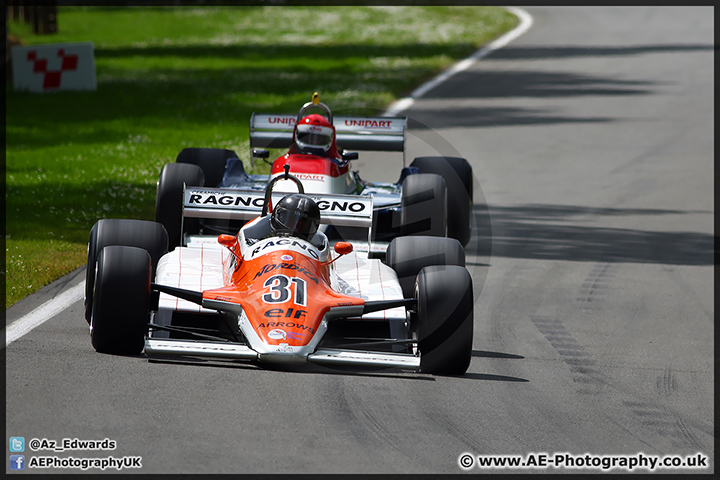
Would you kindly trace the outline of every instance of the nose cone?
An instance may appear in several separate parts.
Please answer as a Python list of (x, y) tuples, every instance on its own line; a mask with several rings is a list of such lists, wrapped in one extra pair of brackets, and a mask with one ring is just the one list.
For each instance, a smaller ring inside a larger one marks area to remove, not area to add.
[(268, 345), (277, 345), (286, 344), (290, 346), (305, 346), (310, 342), (317, 331), (318, 326), (320, 322), (315, 319), (308, 318), (308, 312), (307, 308), (294, 306), (288, 307), (273, 307), (266, 310), (263, 314), (261, 321), (257, 323), (253, 322), (255, 330), (260, 338)]

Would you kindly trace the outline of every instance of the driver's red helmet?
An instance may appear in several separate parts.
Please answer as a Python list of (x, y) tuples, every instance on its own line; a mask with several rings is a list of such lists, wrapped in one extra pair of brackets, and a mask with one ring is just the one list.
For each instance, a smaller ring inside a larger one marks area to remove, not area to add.
[(295, 144), (302, 153), (306, 153), (324, 156), (331, 149), (335, 135), (335, 130), (325, 117), (319, 114), (310, 114), (301, 119), (296, 126), (294, 134)]

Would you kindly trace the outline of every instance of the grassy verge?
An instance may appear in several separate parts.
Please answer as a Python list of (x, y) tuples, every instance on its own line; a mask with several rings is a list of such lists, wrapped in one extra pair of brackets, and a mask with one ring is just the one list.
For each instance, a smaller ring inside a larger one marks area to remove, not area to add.
[(320, 91), (322, 100), (339, 113), (374, 114), (439, 71), (515, 25), (516, 19), (502, 8), (490, 7), (195, 7), (59, 7), (57, 36), (33, 36), (25, 24), (9, 22), (8, 28), (28, 44), (90, 41), (94, 43), (98, 89), (93, 92), (61, 92), (37, 95), (6, 90), (6, 303), (7, 307), (46, 284), (84, 264), (89, 230), (99, 218), (154, 218), (155, 184), (162, 165), (173, 160), (184, 146), (209, 146), (232, 149), (248, 162), (248, 121), (253, 111), (294, 113), (313, 91)]

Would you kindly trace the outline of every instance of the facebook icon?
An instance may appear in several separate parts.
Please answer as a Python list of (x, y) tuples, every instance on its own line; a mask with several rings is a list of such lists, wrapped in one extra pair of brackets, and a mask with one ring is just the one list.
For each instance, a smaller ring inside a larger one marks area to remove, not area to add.
[(24, 455), (11, 455), (10, 458), (10, 469), (13, 470), (24, 470), (24, 467), (25, 459)]

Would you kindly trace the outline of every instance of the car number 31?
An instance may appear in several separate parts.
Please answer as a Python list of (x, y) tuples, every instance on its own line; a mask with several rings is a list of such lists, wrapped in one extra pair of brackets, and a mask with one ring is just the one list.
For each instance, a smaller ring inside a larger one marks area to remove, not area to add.
[(293, 297), (293, 289), (294, 293), (293, 303), (300, 306), (306, 306), (307, 293), (306, 283), (303, 279), (295, 277), (291, 278), (284, 275), (279, 274), (270, 277), (265, 281), (264, 286), (270, 292), (264, 294), (262, 298), (264, 302), (273, 304), (280, 303), (285, 303)]

